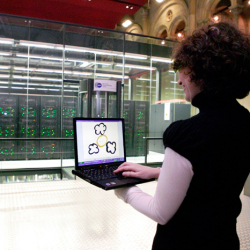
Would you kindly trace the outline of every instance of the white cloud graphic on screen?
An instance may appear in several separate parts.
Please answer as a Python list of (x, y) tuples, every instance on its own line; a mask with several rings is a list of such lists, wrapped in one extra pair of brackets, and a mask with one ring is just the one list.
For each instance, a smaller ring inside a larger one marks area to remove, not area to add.
[(97, 144), (93, 143), (94, 144), (90, 144), (89, 147), (89, 151), (88, 152), (90, 155), (99, 153), (99, 149)]
[(101, 134), (102, 136), (104, 134), (107, 128), (105, 124), (103, 123), (101, 123), (97, 125), (94, 127), (95, 131), (96, 136), (97, 135)]
[(106, 145), (106, 151), (109, 153), (114, 154), (116, 151), (116, 142), (112, 142), (108, 141)]

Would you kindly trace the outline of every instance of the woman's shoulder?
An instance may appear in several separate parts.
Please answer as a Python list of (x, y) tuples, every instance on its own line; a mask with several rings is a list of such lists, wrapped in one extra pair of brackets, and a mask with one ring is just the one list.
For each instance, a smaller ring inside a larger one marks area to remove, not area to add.
[(165, 147), (172, 147), (177, 144), (175, 143), (180, 143), (185, 140), (193, 134), (198, 132), (197, 129), (197, 125), (194, 117), (184, 120), (181, 120), (173, 122), (165, 131), (163, 135), (163, 142)]

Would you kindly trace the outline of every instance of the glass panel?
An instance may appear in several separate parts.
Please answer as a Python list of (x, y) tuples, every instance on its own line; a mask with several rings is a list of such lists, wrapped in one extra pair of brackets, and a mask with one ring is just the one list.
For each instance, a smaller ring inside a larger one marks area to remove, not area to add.
[(171, 102), (186, 103), (185, 96), (184, 91), (183, 93), (183, 88), (177, 84), (178, 74), (179, 73), (176, 74), (173, 70), (169, 69), (167, 71), (163, 72), (162, 73), (162, 77), (161, 94), (161, 98), (162, 102), (166, 101)]
[(123, 55), (122, 51), (123, 45), (123, 34), (110, 31), (106, 31), (89, 28), (77, 27), (70, 26), (66, 25), (65, 46), (65, 61), (69, 61), (73, 62), (73, 66), (77, 72), (74, 73), (74, 75), (70, 74), (66, 76), (65, 75), (66, 79), (85, 79), (89, 78), (100, 79), (107, 79), (122, 80), (123, 76), (123, 72), (122, 68), (114, 68), (116, 63), (121, 63)]
[(158, 136), (160, 137), (153, 137), (148, 138), (146, 142), (147, 144), (147, 150), (148, 148), (146, 155), (147, 153), (146, 162), (144, 162), (148, 165), (155, 164), (161, 165), (162, 161), (163, 163), (164, 155), (164, 147), (162, 141), (162, 136)]
[(133, 83), (133, 90), (134, 88), (133, 95), (133, 100), (144, 101), (148, 101), (152, 104), (155, 103), (156, 99), (156, 74), (154, 71), (152, 74), (148, 73), (143, 74), (139, 77), (134, 80)]
[[(0, 19), (0, 28), (1, 32), (0, 45), (0, 169), (14, 169), (37, 168), (37, 170), (52, 168), (60, 171), (60, 179), (66, 179), (73, 178), (71, 171), (74, 165), (74, 152), (72, 122), (72, 117), (86, 115), (88, 109), (86, 84), (89, 79), (108, 79), (122, 82), (122, 99), (124, 103), (122, 116), (125, 118), (127, 151), (129, 157), (135, 157), (134, 161), (144, 162), (145, 150), (145, 137), (149, 136), (150, 112), (152, 105), (161, 101), (181, 98), (178, 94), (178, 86), (170, 81), (176, 81), (177, 76), (171, 75), (170, 62), (170, 56), (174, 42), (168, 41), (163, 45), (160, 39), (86, 27), (6, 16), (2, 15)], [(100, 109), (100, 116), (114, 117), (117, 110), (117, 93), (100, 93), (94, 92), (92, 98), (99, 96)], [(13, 181), (43, 180), (56, 178), (47, 176), (43, 171), (40, 177), (29, 177), (31, 173), (20, 174), (16, 173)], [(107, 104), (106, 114), (103, 107)], [(8, 182), (6, 178), (2, 181)], [(13, 163), (18, 160), (18, 164)]]
[(129, 100), (131, 99), (130, 94), (131, 84), (131, 80), (129, 79), (125, 79), (124, 82), (124, 89), (123, 87), (124, 95), (124, 100)]
[(134, 35), (126, 35), (125, 50), (125, 59), (122, 64), (117, 64), (115, 68), (121, 67), (129, 78), (128, 80), (125, 80), (124, 93), (124, 107), (123, 116), (125, 120), (125, 134), (126, 150), (128, 158), (128, 161), (143, 163), (145, 154), (145, 142), (144, 137), (148, 136), (149, 113), (150, 95), (151, 91), (150, 86), (150, 77), (155, 69), (153, 69), (150, 63), (151, 45), (146, 43), (150, 40), (147, 38)]
[[(9, 44), (11, 53), (10, 55), (1, 54), (1, 65), (8, 64), (8, 71), (9, 75), (7, 88), (1, 92), (2, 104), (9, 102), (16, 106), (13, 118), (6, 121), (12, 128), (12, 134), (16, 140), (2, 142), (4, 153), (0, 157), (7, 161), (19, 160), (18, 168), (29, 168), (60, 167), (60, 142), (51, 139), (61, 137), (60, 124), (61, 108), (60, 103), (62, 87), (63, 61), (63, 52), (62, 48), (63, 34), (61, 30), (62, 24), (45, 23), (45, 22), (13, 18), (10, 17), (2, 19), (10, 22), (1, 24), (13, 39), (12, 43)], [(15, 168), (16, 164), (10, 162), (7, 164), (3, 162), (1, 168)], [(38, 160), (46, 160), (46, 162), (40, 165), (35, 162)], [(45, 138), (49, 138), (51, 140), (44, 140)], [(38, 139), (43, 137), (43, 140)]]

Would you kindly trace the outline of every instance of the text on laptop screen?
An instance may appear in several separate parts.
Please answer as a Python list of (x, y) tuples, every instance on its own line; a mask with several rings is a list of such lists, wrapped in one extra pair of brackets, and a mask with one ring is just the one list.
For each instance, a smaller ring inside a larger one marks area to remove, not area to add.
[(76, 120), (76, 132), (77, 148), (78, 162), (78, 166), (92, 165), (99, 164), (121, 162), (125, 160), (124, 150), (123, 133), (122, 120)]

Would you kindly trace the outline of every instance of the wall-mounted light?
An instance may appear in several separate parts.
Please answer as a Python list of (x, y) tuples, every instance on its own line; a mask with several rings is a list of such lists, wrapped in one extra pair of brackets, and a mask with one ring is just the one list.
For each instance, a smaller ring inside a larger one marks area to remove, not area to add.
[(122, 26), (126, 28), (132, 24), (132, 21), (128, 19), (126, 20), (122, 23)]
[(219, 19), (218, 15), (215, 15), (213, 18), (213, 19), (216, 23)]
[(212, 17), (212, 21), (216, 23), (220, 22), (221, 18), (221, 16), (219, 12), (218, 14), (214, 14)]
[(249, 6), (250, 5), (250, 1), (248, 1)]
[(180, 41), (184, 39), (185, 35), (183, 31), (179, 31), (176, 35), (178, 40)]
[(126, 8), (129, 9), (133, 9), (133, 6), (131, 5), (127, 5)]

